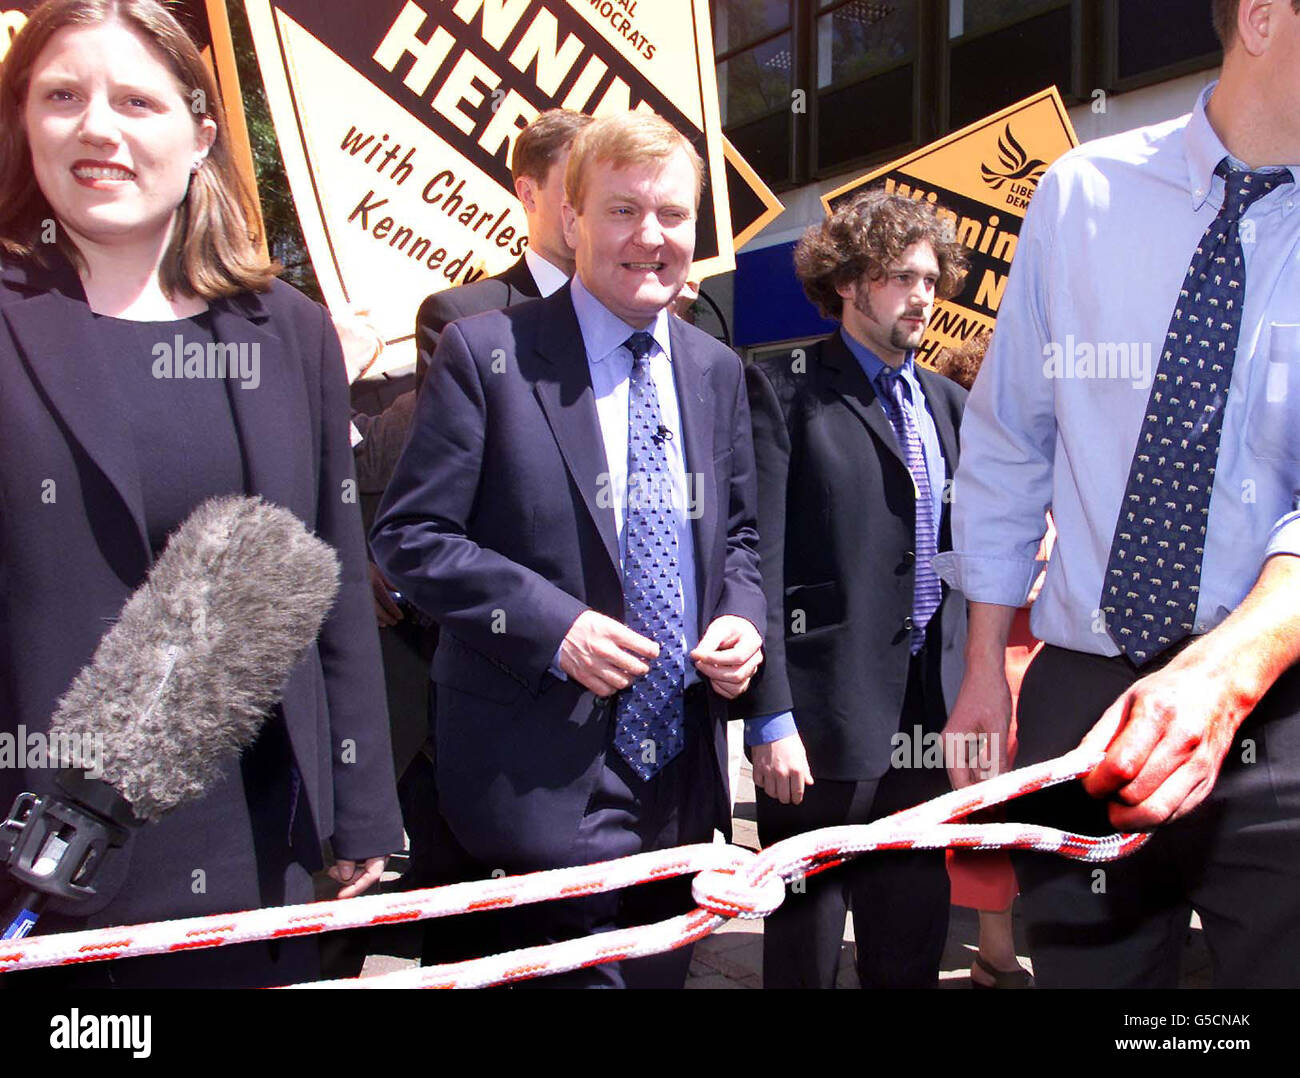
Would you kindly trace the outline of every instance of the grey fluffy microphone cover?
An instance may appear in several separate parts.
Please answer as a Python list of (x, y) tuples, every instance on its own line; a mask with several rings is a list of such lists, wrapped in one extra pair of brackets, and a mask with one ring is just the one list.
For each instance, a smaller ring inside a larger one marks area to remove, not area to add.
[[(252, 743), (294, 666), (314, 639), (338, 592), (339, 564), (332, 547), (310, 533), (293, 513), (255, 498), (232, 496), (211, 499), (198, 507), (171, 536), (162, 553), (62, 699), (51, 722), (51, 745), (78, 746), (78, 758), (64, 757), (63, 764), (84, 768), (121, 793), (142, 823), (203, 795), (244, 747)], [(98, 746), (91, 760), (85, 747)]]

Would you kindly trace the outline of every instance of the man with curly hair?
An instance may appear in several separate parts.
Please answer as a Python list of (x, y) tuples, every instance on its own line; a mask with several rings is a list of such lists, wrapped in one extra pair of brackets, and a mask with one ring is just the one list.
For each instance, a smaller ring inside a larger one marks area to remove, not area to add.
[[(760, 557), (768, 604), (767, 663), (741, 704), (754, 767), (759, 835), (765, 845), (817, 827), (868, 822), (947, 790), (943, 760), (931, 750), (946, 718), (942, 681), (957, 682), (966, 613), (960, 595), (949, 596), (929, 565), (931, 556), (950, 545), (945, 488), (957, 461), (957, 432), (966, 391), (913, 361), (937, 298), (954, 296), (966, 274), (966, 260), (949, 224), (933, 206), (875, 190), (806, 231), (795, 252), (796, 271), (809, 298), (842, 328), (810, 348), (763, 360), (746, 371), (759, 481)], [(858, 974), (863, 987), (934, 987), (947, 931), (949, 892), (942, 851), (897, 852), (864, 857), (796, 884), (764, 928), (765, 987), (833, 987), (847, 911), (854, 911)]]

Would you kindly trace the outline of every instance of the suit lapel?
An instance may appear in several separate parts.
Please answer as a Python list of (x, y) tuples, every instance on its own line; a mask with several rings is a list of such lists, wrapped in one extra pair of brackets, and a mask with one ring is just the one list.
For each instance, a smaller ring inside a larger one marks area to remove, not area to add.
[(950, 478), (955, 472), (958, 458), (959, 444), (957, 429), (954, 425), (949, 411), (942, 400), (935, 391), (935, 380), (944, 377), (917, 364), (915, 368), (930, 412), (933, 417), (945, 460), (946, 473)]
[(130, 513), (144, 556), (148, 559), (149, 551), (140, 478), (140, 467), (130, 427), (123, 419), (129, 407), (113, 374), (114, 359), (101, 348), (95, 320), (82, 294), (78, 297), (48, 291), (5, 307), (3, 313), (33, 374), (69, 432), (112, 485)]
[(941, 550), (951, 548), (951, 506), (950, 485), (957, 468), (959, 448), (959, 436), (949, 410), (935, 389), (937, 379), (945, 377), (916, 365), (916, 370), (931, 414), (934, 420), (945, 462), (945, 490), (940, 493), (942, 510), (939, 541)]
[(895, 433), (870, 381), (857, 360), (849, 350), (838, 331), (822, 342), (821, 360), (826, 372), (829, 386), (876, 436), (881, 443), (905, 469), (907, 464)]
[[(4, 280), (40, 289), (32, 298), (6, 305), (2, 311), (30, 368), (69, 432), (108, 480), (130, 513), (145, 557), (150, 551), (143, 505), (141, 468), (127, 416), (131, 408), (113, 374), (116, 358), (102, 349), (94, 318), (73, 268), (61, 259), (51, 270), (5, 269)], [(258, 295), (247, 294), (211, 303), (214, 336), (219, 343), (247, 343), (257, 359), (258, 386), (244, 389), (237, 377), (225, 380), (243, 455), (246, 489), (311, 519), (308, 488), (284, 461), (310, 459), (312, 428), (304, 394), (298, 365), (290, 362), (282, 342), (258, 325), (268, 317)]]
[(537, 302), (549, 305), (545, 315), (539, 321), (538, 351), (548, 364), (534, 385), (534, 391), (543, 409), (565, 464), (595, 524), (615, 572), (619, 571), (620, 562), (616, 520), (609, 495), (608, 468), (583, 341), (567, 286), (549, 298)]
[(714, 466), (714, 424), (709, 385), (709, 367), (690, 347), (680, 323), (670, 315), (669, 328), (671, 359), (682, 427), (685, 478), (687, 487), (688, 507), (696, 510), (690, 517), (695, 549), (694, 563), (697, 603), (701, 619), (711, 606), (705, 599), (706, 568), (712, 549), (712, 539), (716, 530), (719, 510)]
[(518, 261), (501, 274), (499, 278), (508, 285), (508, 306), (534, 299), (540, 298), (540, 291), (525, 260), (522, 256)]
[(266, 311), (255, 292), (212, 302), (213, 333), (218, 342), (246, 347), (256, 364), (258, 383), (246, 385), (236, 378), (227, 378), (226, 385), (243, 455), (246, 490), (292, 510), (305, 519), (315, 519), (309, 484), (284, 462), (314, 460), (311, 448), (312, 428), (303, 391), (301, 365), (290, 355), (281, 339), (265, 329)]

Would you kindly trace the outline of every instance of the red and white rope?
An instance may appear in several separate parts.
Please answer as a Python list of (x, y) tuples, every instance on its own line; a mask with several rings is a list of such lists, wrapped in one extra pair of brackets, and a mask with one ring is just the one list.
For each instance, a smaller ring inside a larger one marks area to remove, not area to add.
[(662, 922), (448, 965), (408, 970), (362, 979), (319, 982), (291, 987), (312, 988), (484, 987), (662, 952), (701, 939), (731, 918), (762, 918), (781, 904), (787, 883), (873, 850), (916, 848), (1034, 849), (1084, 861), (1109, 861), (1131, 853), (1146, 841), (1147, 834), (1084, 836), (1036, 825), (1003, 823), (963, 824), (952, 821), (1045, 787), (1082, 777), (1100, 761), (1102, 753), (1078, 751), (956, 791), (870, 824), (827, 828), (791, 837), (756, 854), (735, 846), (703, 844), (637, 855), (608, 862), (422, 890), (44, 936), (0, 943), (0, 972), (172, 952), (471, 913), (611, 891), (691, 873), (697, 910)]

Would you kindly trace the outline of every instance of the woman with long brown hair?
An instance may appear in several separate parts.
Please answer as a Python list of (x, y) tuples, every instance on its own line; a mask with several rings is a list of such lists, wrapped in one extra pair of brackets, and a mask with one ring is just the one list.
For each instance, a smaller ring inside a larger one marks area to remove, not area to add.
[[(202, 501), (219, 494), (255, 494), (291, 510), (339, 553), (343, 569), (340, 595), (313, 647), (295, 668), (259, 739), (205, 798), (139, 830), (105, 869), (100, 897), (90, 906), (46, 914), (41, 931), (138, 922), (309, 900), (323, 840), (331, 842), (344, 897), (369, 887), (402, 837), (394, 790), (382, 680), (349, 447), (347, 386), (339, 343), (326, 311), (276, 279), (251, 227), (250, 203), (233, 167), (218, 94), (194, 44), (162, 5), (151, 0), (50, 0), (38, 7), (11, 46), (0, 77), (0, 617), (0, 728), (45, 729), (57, 702), (177, 525)], [(235, 986), (287, 983), (318, 976), (314, 940), (292, 940), (22, 974), (27, 984)], [(54, 776), (44, 770), (0, 771), (0, 805), (25, 789), (48, 790)], [(166, 351), (242, 356), (219, 374)], [(0, 872), (0, 904), (13, 892)]]

